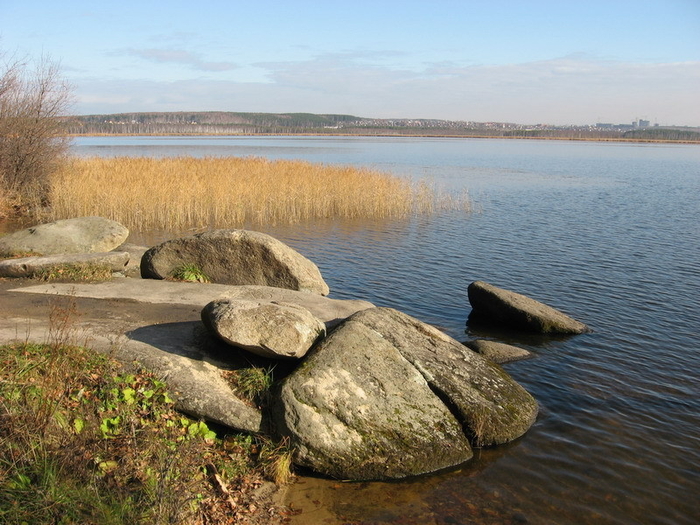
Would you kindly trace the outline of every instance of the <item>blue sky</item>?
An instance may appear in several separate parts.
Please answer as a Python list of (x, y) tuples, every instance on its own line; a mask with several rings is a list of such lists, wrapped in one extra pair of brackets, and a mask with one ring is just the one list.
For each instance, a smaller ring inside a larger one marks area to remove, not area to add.
[(0, 49), (7, 57), (39, 57), (43, 54), (60, 63), (63, 76), (74, 88), (76, 114), (146, 111), (235, 111), (341, 113), (380, 118), (440, 118), (458, 120), (564, 124), (627, 123), (640, 117), (664, 125), (700, 125), (700, 0), (581, 0), (347, 1), (190, 1), (0, 0)]

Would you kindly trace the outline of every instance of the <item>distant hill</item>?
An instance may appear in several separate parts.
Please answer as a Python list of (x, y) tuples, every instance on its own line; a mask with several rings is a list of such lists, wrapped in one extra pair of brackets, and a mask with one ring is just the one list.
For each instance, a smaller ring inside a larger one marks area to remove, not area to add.
[(76, 116), (71, 119), (69, 132), (76, 134), (238, 134), (295, 133), (313, 130), (336, 129), (342, 124), (346, 124), (363, 120), (361, 118), (349, 115), (294, 113), (275, 114), (270, 113), (216, 112), (166, 112), (164, 113), (129, 113)]
[(630, 126), (619, 125), (581, 126), (522, 125), (513, 123), (456, 121), (437, 119), (379, 119), (339, 114), (229, 112), (212, 111), (208, 112), (143, 112), (80, 116), (68, 117), (68, 132), (75, 135), (253, 135), (288, 134), (435, 136), (591, 140), (677, 141), (700, 142), (700, 128), (664, 128), (658, 127), (629, 130)]

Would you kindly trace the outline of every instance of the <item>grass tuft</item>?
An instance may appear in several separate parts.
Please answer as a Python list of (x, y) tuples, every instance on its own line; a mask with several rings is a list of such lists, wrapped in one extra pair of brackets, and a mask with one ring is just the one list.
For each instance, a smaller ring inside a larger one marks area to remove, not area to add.
[(176, 268), (172, 273), (172, 277), (174, 280), (190, 282), (208, 283), (212, 282), (210, 280), (197, 265), (189, 263)]
[(415, 214), (431, 213), (443, 209), (469, 209), (469, 200), (442, 194), (423, 182), (413, 183), (407, 179), (374, 170), (342, 166), (332, 166), (295, 160), (270, 160), (262, 158), (203, 158), (181, 157), (173, 158), (118, 157), (114, 158), (74, 158), (51, 180), (50, 219), (97, 215), (116, 220), (134, 231), (160, 230), (179, 231), (202, 228), (233, 228), (260, 225), (292, 224), (296, 222), (329, 218), (340, 219), (363, 218), (371, 219), (392, 218), (405, 218)]
[(274, 381), (273, 374), (273, 368), (250, 367), (235, 370), (225, 371), (224, 376), (237, 394), (249, 401), (254, 402), (259, 404), (263, 402)]

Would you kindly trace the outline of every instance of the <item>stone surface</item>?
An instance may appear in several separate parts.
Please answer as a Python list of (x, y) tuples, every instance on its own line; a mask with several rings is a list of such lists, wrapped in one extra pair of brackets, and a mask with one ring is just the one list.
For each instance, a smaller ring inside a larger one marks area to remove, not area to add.
[(579, 334), (591, 331), (586, 325), (549, 306), (523, 295), (496, 287), (481, 281), (476, 281), (468, 286), (468, 297), (473, 309), (471, 320), (495, 325), (501, 328), (521, 330), (539, 333)]
[(79, 253), (106, 252), (114, 249), (124, 242), (128, 236), (129, 232), (127, 228), (117, 222), (101, 217), (82, 217), (78, 218), (61, 220), (24, 229), (0, 238), (0, 254), (18, 254), (34, 253), (44, 255)]
[(126, 300), (144, 303), (162, 305), (178, 304), (196, 307), (198, 316), (204, 306), (212, 301), (225, 299), (291, 303), (302, 306), (326, 324), (327, 330), (358, 311), (374, 307), (372, 303), (360, 300), (338, 300), (315, 294), (265, 286), (237, 286), (142, 279), (121, 279), (97, 284), (62, 283), (41, 284), (23, 287), (15, 291), (32, 294), (54, 294), (99, 299)]
[(124, 272), (127, 277), (140, 277), (140, 265), (143, 255), (148, 249), (148, 247), (136, 245), (131, 243), (124, 243), (111, 251), (118, 251), (129, 252), (130, 258)]
[(371, 308), (354, 314), (338, 327), (309, 354), (301, 366), (282, 382), (278, 399), (272, 408), (272, 423), (280, 437), (288, 437), (297, 450), (295, 461), (324, 474), (340, 478), (357, 479), (391, 479), (426, 473), (460, 463), (471, 456), (469, 439), (479, 445), (503, 443), (521, 436), (533, 423), (537, 414), (537, 402), (499, 367), (434, 328), (395, 310), (384, 308)]
[(208, 303), (202, 311), (202, 320), (207, 328), (229, 344), (264, 357), (273, 358), (302, 358), (317, 340), (326, 334), (325, 324), (302, 306), (289, 303), (267, 302), (239, 300), (225, 300)]
[(62, 255), (40, 256), (9, 259), (0, 261), (0, 277), (31, 277), (43, 270), (58, 266), (66, 266), (93, 265), (108, 266), (112, 272), (120, 272), (124, 271), (130, 258), (129, 253), (125, 252), (107, 252), (105, 253), (70, 254)]
[(466, 342), (465, 344), (467, 347), (494, 362), (498, 364), (503, 364), (519, 360), (526, 359), (532, 356), (532, 353), (524, 349), (511, 345), (483, 339), (478, 339)]
[(288, 246), (266, 234), (244, 230), (215, 230), (188, 237), (167, 241), (148, 250), (144, 255), (141, 262), (141, 275), (145, 278), (163, 279), (171, 276), (174, 271), (185, 264), (194, 264), (214, 283), (241, 285), (261, 285), (309, 292), (325, 295), (329, 294), (329, 289), (315, 264)]
[(533, 397), (498, 365), (468, 349), (462, 344), (433, 327), (396, 310), (385, 308), (377, 308), (360, 312), (351, 318), (380, 334), (422, 373), (433, 391), (448, 404), (463, 426), (468, 430), (469, 436), (476, 445), (493, 445), (505, 443), (523, 435), (534, 422), (538, 412), (538, 406)]

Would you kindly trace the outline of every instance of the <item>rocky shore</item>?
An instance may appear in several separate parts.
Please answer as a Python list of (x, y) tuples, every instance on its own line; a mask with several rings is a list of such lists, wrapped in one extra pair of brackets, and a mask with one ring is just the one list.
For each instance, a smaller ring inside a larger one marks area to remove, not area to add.
[[(59, 295), (83, 302), (90, 314), (82, 324), (83, 335), (98, 350), (111, 352), (126, 364), (136, 361), (162, 375), (176, 393), (179, 410), (242, 432), (261, 433), (291, 443), (295, 463), (332, 478), (359, 480), (398, 479), (427, 473), (468, 461), (474, 447), (502, 445), (523, 435), (537, 419), (538, 403), (496, 363), (526, 357), (527, 352), (495, 341), (458, 342), (431, 326), (391, 308), (378, 308), (366, 301), (328, 299), (329, 289), (315, 264), (277, 240), (260, 233), (241, 230), (219, 230), (170, 241), (147, 249), (124, 245), (129, 231), (114, 222), (98, 218), (81, 218), (33, 227), (0, 238), (0, 252), (17, 257), (0, 261), (0, 277), (30, 277), (44, 265), (103, 264), (116, 274), (112, 279), (97, 284), (16, 282), (3, 282), (3, 307), (7, 313), (0, 329), (1, 339), (22, 337), (21, 331), (31, 318), (31, 337), (40, 337), (47, 328), (37, 315), (9, 297), (23, 297), (24, 302), (39, 302), (38, 298)], [(588, 327), (545, 305), (515, 293), (476, 280), (467, 293), (477, 321), (515, 330), (570, 334), (586, 332)], [(240, 398), (225, 377), (227, 371), (250, 367), (252, 362), (278, 367), (279, 372), (264, 405), (257, 407)], [(201, 283), (175, 282), (171, 277), (185, 265), (198, 271)]]

